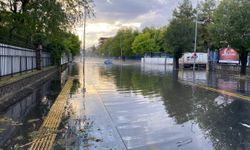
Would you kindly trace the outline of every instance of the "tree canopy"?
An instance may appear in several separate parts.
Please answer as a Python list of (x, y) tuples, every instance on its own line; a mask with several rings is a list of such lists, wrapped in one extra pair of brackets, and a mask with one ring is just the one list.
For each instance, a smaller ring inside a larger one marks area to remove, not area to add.
[(161, 29), (149, 28), (145, 28), (142, 33), (139, 34), (135, 39), (132, 45), (133, 52), (137, 55), (143, 55), (144, 53), (151, 52), (160, 52), (158, 51), (163, 50), (163, 45), (162, 47), (163, 41), (163, 30)]
[(214, 23), (210, 25), (210, 33), (212, 34), (213, 40), (218, 45), (227, 45), (235, 49), (239, 52), (240, 56), (241, 66), (241, 74), (246, 74), (246, 67), (247, 59), (250, 48), (250, 42), (249, 44), (250, 38), (250, 14), (249, 10), (250, 8), (250, 4), (248, 0), (223, 0), (215, 11), (213, 17), (213, 19)]
[(140, 56), (144, 55), (145, 52), (155, 52), (164, 51), (163, 42), (163, 36), (165, 29), (165, 27), (157, 29), (155, 28), (146, 28), (141, 32), (138, 31), (131, 28), (123, 28), (118, 31), (115, 36), (110, 38), (105, 42), (98, 47), (96, 51), (98, 51), (99, 54), (107, 56), (118, 56), (116, 57), (123, 56)]
[(119, 30), (114, 37), (110, 38), (105, 42), (101, 45), (99, 46), (98, 50), (97, 50), (99, 54), (107, 56), (117, 56), (115, 57), (124, 56), (133, 56), (135, 55), (133, 51), (132, 50), (132, 44), (135, 38), (138, 34), (138, 31), (134, 30), (130, 28), (123, 28)]
[(209, 29), (208, 29), (210, 24), (213, 23), (213, 19), (212, 19), (214, 11), (215, 11), (216, 7), (216, 0), (203, 0), (205, 1), (201, 1), (200, 6), (199, 4), (197, 12), (198, 14), (198, 22), (199, 20), (198, 29), (198, 35), (197, 50), (200, 51), (207, 51), (207, 49), (212, 49), (216, 46), (215, 45), (213, 42), (211, 34), (209, 33)]
[[(71, 52), (74, 56), (79, 53), (80, 47), (80, 42), (77, 36), (73, 35), (71, 32), (80, 21), (82, 18), (85, 9), (88, 16), (92, 15), (93, 7), (92, 0), (66, 0), (62, 1), (52, 0), (7, 0), (0, 2), (0, 42), (24, 47), (28, 47), (35, 48), (39, 45), (42, 45), (44, 49), (48, 49), (52, 51), (51, 46), (52, 45), (58, 44), (58, 41), (63, 46), (59, 54)], [(56, 41), (56, 43), (52, 43)]]
[(179, 68), (179, 59), (183, 54), (183, 53), (187, 51), (191, 51), (193, 47), (194, 36), (195, 30), (194, 32), (195, 27), (194, 20), (194, 10), (190, 1), (188, 0), (184, 0), (176, 10), (174, 10), (173, 14), (173, 18), (170, 23), (165, 33), (164, 37), (166, 49), (167, 49), (173, 54), (174, 58), (174, 62), (175, 68)]

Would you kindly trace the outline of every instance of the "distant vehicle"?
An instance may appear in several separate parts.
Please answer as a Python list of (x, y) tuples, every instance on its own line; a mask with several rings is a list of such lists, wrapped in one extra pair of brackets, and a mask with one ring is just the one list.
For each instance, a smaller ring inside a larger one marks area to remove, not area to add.
[(179, 60), (180, 65), (181, 65), (185, 68), (189, 68), (193, 67), (194, 61), (195, 58), (195, 65), (198, 67), (206, 67), (208, 61), (208, 57), (207, 53), (192, 53), (186, 52), (188, 53), (184, 53), (182, 57)]
[(108, 65), (113, 64), (111, 59), (108, 59), (104, 61), (104, 64)]

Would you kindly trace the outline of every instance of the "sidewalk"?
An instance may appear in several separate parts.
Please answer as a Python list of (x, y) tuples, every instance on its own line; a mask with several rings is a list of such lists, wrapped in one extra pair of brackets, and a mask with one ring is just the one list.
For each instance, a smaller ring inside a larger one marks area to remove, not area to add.
[(112, 120), (109, 113), (105, 107), (99, 94), (92, 83), (87, 83), (86, 88), (85, 102), (85, 106), (86, 110), (85, 109), (85, 114), (88, 120), (92, 121), (92, 127), (89, 129), (88, 134), (88, 138), (93, 139), (93, 138), (96, 140), (88, 141), (89, 148), (87, 149), (91, 150), (100, 149), (104, 149), (111, 150), (109, 149), (121, 150), (125, 150), (126, 148), (119, 133)]
[(4, 86), (8, 84), (10, 84), (23, 79), (39, 74), (39, 73), (54, 69), (57, 67), (54, 66), (50, 66), (52, 67), (48, 67), (41, 69), (43, 70), (34, 70), (21, 73), (15, 74), (12, 76), (10, 75), (5, 77), (1, 77), (0, 80), (0, 87)]

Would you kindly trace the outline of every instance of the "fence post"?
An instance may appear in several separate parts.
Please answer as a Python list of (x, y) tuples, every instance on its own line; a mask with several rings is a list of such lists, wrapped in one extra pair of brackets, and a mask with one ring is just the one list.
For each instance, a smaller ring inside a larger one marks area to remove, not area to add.
[(20, 57), (20, 75), (22, 72), (22, 56), (18, 56)]
[(39, 45), (36, 51), (36, 64), (37, 70), (41, 70), (42, 68), (41, 63), (42, 59), (41, 61), (42, 49), (42, 45)]
[(11, 57), (11, 76), (13, 76), (13, 56), (9, 56)]
[[(0, 47), (0, 78), (1, 80), (2, 72), (2, 67), (3, 69), (2, 64), (1, 61), (2, 63), (2, 57), (3, 49), (4, 48)], [(1, 44), (1, 46), (2, 46), (2, 45)]]
[(25, 71), (29, 70), (28, 69), (28, 65), (27, 62), (28, 64), (27, 57), (29, 56), (25, 56), (25, 61), (26, 67)]
[(31, 67), (32, 73), (34, 68), (33, 63), (33, 56), (31, 56), (31, 59), (32, 63), (31, 61), (32, 65)]

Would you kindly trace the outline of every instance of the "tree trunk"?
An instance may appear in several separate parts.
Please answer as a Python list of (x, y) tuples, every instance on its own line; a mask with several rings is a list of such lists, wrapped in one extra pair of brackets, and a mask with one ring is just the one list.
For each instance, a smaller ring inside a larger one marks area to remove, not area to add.
[(178, 70), (179, 68), (179, 58), (175, 57), (174, 56), (173, 63), (173, 68), (174, 70)]
[(241, 67), (240, 74), (242, 75), (246, 75), (246, 67), (247, 63), (248, 53), (249, 52), (245, 51), (240, 54)]
[(179, 76), (178, 77), (179, 71), (180, 70), (173, 70), (173, 79), (174, 85), (177, 83)]
[(246, 87), (247, 89), (246, 84), (246, 80), (241, 78), (239, 82), (239, 88), (241, 92), (245, 93)]

